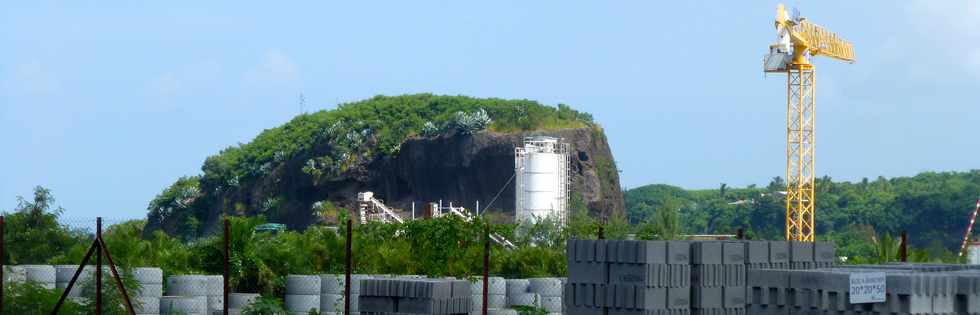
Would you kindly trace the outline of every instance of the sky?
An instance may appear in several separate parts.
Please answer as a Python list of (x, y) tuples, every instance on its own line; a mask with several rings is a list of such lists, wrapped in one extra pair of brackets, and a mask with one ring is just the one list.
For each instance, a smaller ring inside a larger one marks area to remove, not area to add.
[[(0, 7), (0, 210), (13, 210), (18, 196), (29, 197), (37, 184), (51, 189), (68, 217), (144, 218), (148, 201), (180, 176), (199, 174), (204, 159), (231, 145), (247, 142), (264, 129), (276, 127), (301, 112), (335, 108), (336, 104), (381, 95), (423, 93), (530, 99), (553, 105), (561, 103), (592, 113), (607, 133), (625, 188), (660, 182), (692, 189), (764, 184), (785, 172), (785, 75), (762, 75), (762, 59), (774, 38), (775, 1), (315, 1), (280, 4), (233, 1), (174, 1), (114, 3), (114, 8), (97, 1), (14, 1)], [(855, 43), (857, 63), (849, 64), (827, 59), (817, 60), (817, 115), (816, 174), (842, 180), (913, 175), (925, 171), (966, 171), (978, 167), (980, 106), (980, 1), (799, 1), (788, 3), (811, 21), (827, 27)]]

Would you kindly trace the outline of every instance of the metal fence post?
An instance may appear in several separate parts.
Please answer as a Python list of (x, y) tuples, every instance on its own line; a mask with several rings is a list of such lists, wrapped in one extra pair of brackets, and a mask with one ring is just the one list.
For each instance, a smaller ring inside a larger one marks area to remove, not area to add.
[(96, 241), (97, 241), (96, 261), (95, 279), (96, 283), (96, 294), (95, 298), (96, 300), (95, 309), (96, 315), (102, 315), (102, 249), (101, 242), (98, 242), (101, 238), (102, 232), (102, 218), (98, 216), (97, 220)]
[(5, 230), (4, 216), (0, 215), (0, 315), (4, 314), (3, 313), (3, 285), (2, 280), (4, 275), (3, 272), (4, 267), (5, 247), (5, 242), (4, 238)]
[(482, 297), (482, 315), (488, 315), (488, 303), (489, 271), (490, 242), (489, 223), (485, 223), (484, 240), (483, 274)]
[(344, 301), (344, 315), (350, 315), (350, 305), (352, 262), (352, 240), (353, 236), (352, 225), (352, 219), (348, 217), (347, 226), (346, 244), (345, 267), (345, 278)]
[(224, 225), (224, 266), (223, 289), (223, 315), (229, 315), (229, 294), (230, 290), (229, 286), (230, 266), (230, 257), (229, 246), (230, 240), (229, 225), (230, 227), (229, 219), (225, 216)]

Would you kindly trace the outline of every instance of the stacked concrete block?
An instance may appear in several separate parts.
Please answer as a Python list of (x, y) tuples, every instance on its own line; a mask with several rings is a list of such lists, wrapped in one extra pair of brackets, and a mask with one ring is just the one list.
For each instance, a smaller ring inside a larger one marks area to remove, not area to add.
[(691, 302), (692, 314), (737, 314), (745, 314), (745, 290), (746, 283), (745, 244), (741, 242), (706, 241), (692, 243), (691, 250), (692, 266), (691, 289), (692, 295)]
[(745, 246), (746, 269), (790, 269), (790, 243), (785, 241), (742, 241)]
[(22, 265), (25, 275), (25, 279), (27, 282), (31, 282), (48, 289), (55, 289), (57, 281), (56, 271), (54, 267), (49, 265)]
[[(248, 307), (261, 297), (260, 295), (255, 293), (229, 293), (228, 300), (224, 302), (228, 304), (230, 315), (237, 315), (241, 314), (242, 310)], [(212, 312), (213, 315), (223, 314), (223, 310)]]
[(790, 256), (790, 269), (799, 270), (805, 270), (814, 269), (814, 243), (810, 242), (789, 242)]
[(321, 307), (322, 281), (322, 277), (318, 275), (287, 275), (286, 280), (284, 303), (286, 310), (293, 314), (307, 314), (312, 310), (319, 311)]
[(785, 241), (743, 241), (746, 251), (745, 255), (746, 259), (746, 265), (747, 269), (791, 269), (790, 256), (790, 243)]
[(751, 269), (784, 269), (807, 270), (821, 268), (830, 268), (836, 265), (837, 258), (834, 243), (826, 242), (816, 242), (812, 243), (804, 242), (770, 241), (741, 241), (745, 245), (746, 268)]
[(769, 269), (790, 269), (791, 254), (790, 251), (790, 242), (782, 241), (769, 241), (769, 260), (770, 262)]
[[(216, 301), (211, 300), (209, 304), (209, 296), (223, 296), (223, 284), (217, 287), (216, 283), (222, 283), (221, 276), (195, 275), (174, 275), (167, 278), (167, 292), (168, 296), (161, 297), (160, 302), (160, 312), (166, 314), (167, 307), (163, 304), (170, 303), (178, 306), (172, 306), (182, 309), (193, 305), (195, 311), (187, 314), (210, 314), (215, 308), (209, 306)], [(203, 301), (203, 309), (197, 312), (197, 301)]]
[[(609, 268), (606, 255), (607, 241), (603, 240), (578, 240), (574, 239), (567, 241), (566, 252), (568, 276), (567, 283), (564, 288), (564, 303), (567, 314), (603, 314), (606, 305), (605, 300), (606, 288), (609, 281)], [(509, 297), (515, 291), (525, 292), (529, 290), (529, 283), (525, 280), (507, 280)]]
[(127, 292), (134, 301), (134, 309), (136, 314), (145, 315), (149, 315), (160, 314), (160, 299), (163, 294), (163, 276), (161, 268), (133, 268), (130, 275), (135, 281), (139, 283), (140, 288), (137, 290), (132, 290)]
[(209, 314), (217, 310), (223, 310), (224, 304), (224, 278), (220, 275), (208, 275), (206, 283), (206, 292), (205, 290), (208, 305), (207, 310)]
[[(500, 310), (506, 308), (506, 296), (507, 291), (505, 279), (500, 277), (489, 277), (488, 280), (489, 285), (487, 287), (487, 306), (488, 310)], [(484, 286), (483, 279), (479, 278), (471, 283), (472, 301), (471, 315), (482, 314), (483, 300), (483, 290)]]
[[(321, 282), (320, 311), (324, 314), (344, 314), (344, 308), (345, 275), (340, 275), (326, 274), (321, 276)], [(368, 275), (352, 275), (350, 301), (351, 314), (359, 314), (358, 304), (360, 293), (360, 280), (372, 278)]]
[(559, 278), (534, 278), (528, 279), (529, 283), (529, 291), (539, 297), (539, 307), (543, 309), (550, 314), (560, 314), (563, 309), (563, 303), (562, 299), (564, 282)]
[(791, 271), (783, 269), (751, 269), (747, 270), (746, 285), (746, 308), (748, 314), (773, 315), (788, 315), (790, 311), (789, 297), (791, 292), (790, 279), (790, 275)]
[[(812, 270), (777, 270), (757, 269), (748, 271), (748, 314), (782, 315), (787, 314), (973, 314), (980, 310), (980, 300), (968, 298), (977, 295), (971, 285), (980, 285), (980, 277), (967, 271), (934, 270), (941, 269), (933, 266), (918, 268), (910, 266), (856, 266), (845, 268), (832, 268)], [(881, 272), (885, 274), (886, 284), (885, 303), (850, 304), (850, 278), (853, 273)]]
[[(56, 283), (55, 287), (62, 290), (66, 289), (70, 281), (79, 267), (78, 265), (54, 265), (56, 276)], [(94, 275), (94, 266), (86, 266), (82, 271), (79, 276), (68, 295), (70, 297), (80, 297), (82, 292), (82, 285)]]
[(359, 308), (362, 314), (468, 314), (472, 308), (472, 298), (471, 285), (467, 280), (375, 278), (376, 279), (361, 279), (360, 288)]
[(505, 279), (506, 289), (506, 307), (520, 306), (539, 307), (541, 306), (541, 299), (540, 295), (531, 292), (531, 284), (529, 279)]
[(206, 296), (162, 296), (160, 300), (159, 310), (160, 314), (175, 314), (198, 315), (203, 315), (207, 314), (207, 300)]
[(837, 261), (836, 250), (834, 244), (829, 242), (816, 242), (813, 244), (814, 250), (813, 259), (815, 268), (829, 268), (834, 267)]
[(969, 314), (971, 315), (980, 314), (980, 273), (974, 270), (955, 271), (957, 276), (956, 291), (956, 295), (954, 308), (957, 314)]
[(681, 241), (614, 241), (574, 240), (569, 242), (569, 272), (568, 282), (564, 289), (566, 314), (676, 314), (681, 315), (690, 313), (691, 276), (690, 251), (690, 243)]

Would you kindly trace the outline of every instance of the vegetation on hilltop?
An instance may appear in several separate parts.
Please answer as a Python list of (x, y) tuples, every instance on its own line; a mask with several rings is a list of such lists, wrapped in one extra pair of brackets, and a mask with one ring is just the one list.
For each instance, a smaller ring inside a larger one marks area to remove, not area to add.
[[(154, 222), (161, 222), (174, 213), (201, 208), (199, 202), (212, 203), (221, 201), (201, 201), (206, 194), (236, 191), (254, 181), (270, 176), (283, 162), (300, 160), (303, 172), (314, 182), (338, 176), (379, 156), (391, 156), (397, 154), (402, 143), (410, 137), (429, 137), (451, 132), (467, 133), (482, 130), (498, 132), (513, 132), (562, 129), (593, 126), (591, 114), (579, 112), (563, 104), (553, 107), (528, 100), (481, 99), (462, 96), (442, 96), (427, 94), (396, 96), (377, 96), (363, 101), (341, 104), (335, 109), (300, 115), (282, 126), (265, 130), (251, 142), (226, 148), (217, 154), (207, 158), (202, 167), (203, 175), (182, 178), (165, 190), (150, 203), (148, 218)], [(269, 211), (277, 205), (277, 196), (263, 196), (258, 209), (246, 209), (247, 205), (227, 205), (237, 213)], [(187, 222), (193, 227), (198, 222)]]
[[(834, 182), (828, 176), (816, 180), (816, 207), (817, 237), (835, 241), (843, 254), (853, 256), (874, 256), (875, 242), (881, 243), (887, 234), (897, 235), (904, 230), (909, 232), (911, 244), (930, 250), (933, 257), (948, 256), (958, 249), (970, 214), (980, 193), (980, 170), (966, 172), (922, 173), (912, 177), (865, 179), (859, 182)], [(785, 206), (782, 192), (785, 185), (782, 179), (777, 177), (766, 187), (731, 188), (723, 184), (717, 189), (689, 190), (667, 185), (648, 185), (629, 190), (625, 195), (626, 206), (631, 222), (642, 223), (655, 216), (661, 209), (676, 209), (679, 213), (684, 231), (696, 234), (733, 234), (736, 229), (744, 228), (749, 237), (764, 239), (780, 239), (784, 237)]]

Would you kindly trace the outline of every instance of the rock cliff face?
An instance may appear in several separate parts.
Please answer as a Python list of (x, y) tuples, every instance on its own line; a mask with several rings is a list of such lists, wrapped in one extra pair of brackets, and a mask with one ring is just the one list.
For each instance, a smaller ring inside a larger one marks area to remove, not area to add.
[[(482, 131), (469, 134), (453, 133), (432, 137), (414, 137), (405, 141), (396, 155), (374, 157), (334, 177), (322, 177), (315, 181), (302, 171), (305, 160), (329, 152), (330, 144), (322, 144), (279, 165), (268, 176), (242, 184), (238, 189), (228, 192), (218, 192), (202, 185), (196, 215), (202, 225), (201, 233), (213, 232), (223, 211), (241, 215), (264, 215), (272, 222), (285, 223), (290, 229), (302, 229), (318, 221), (312, 205), (319, 201), (328, 201), (340, 207), (354, 209), (357, 192), (370, 191), (391, 206), (409, 210), (413, 201), (420, 210), (424, 202), (443, 201), (473, 209), (478, 201), (482, 208), (512, 216), (515, 210), (514, 149), (523, 143), (524, 136), (543, 135), (559, 137), (570, 146), (570, 195), (584, 202), (593, 216), (604, 217), (614, 214), (624, 214), (624, 201), (614, 160), (604, 134), (598, 125), (550, 132), (500, 133)], [(161, 228), (169, 233), (178, 233), (187, 220), (188, 213), (167, 218), (148, 229)], [(277, 196), (275, 206), (260, 213), (256, 209), (268, 208), (268, 196)]]

